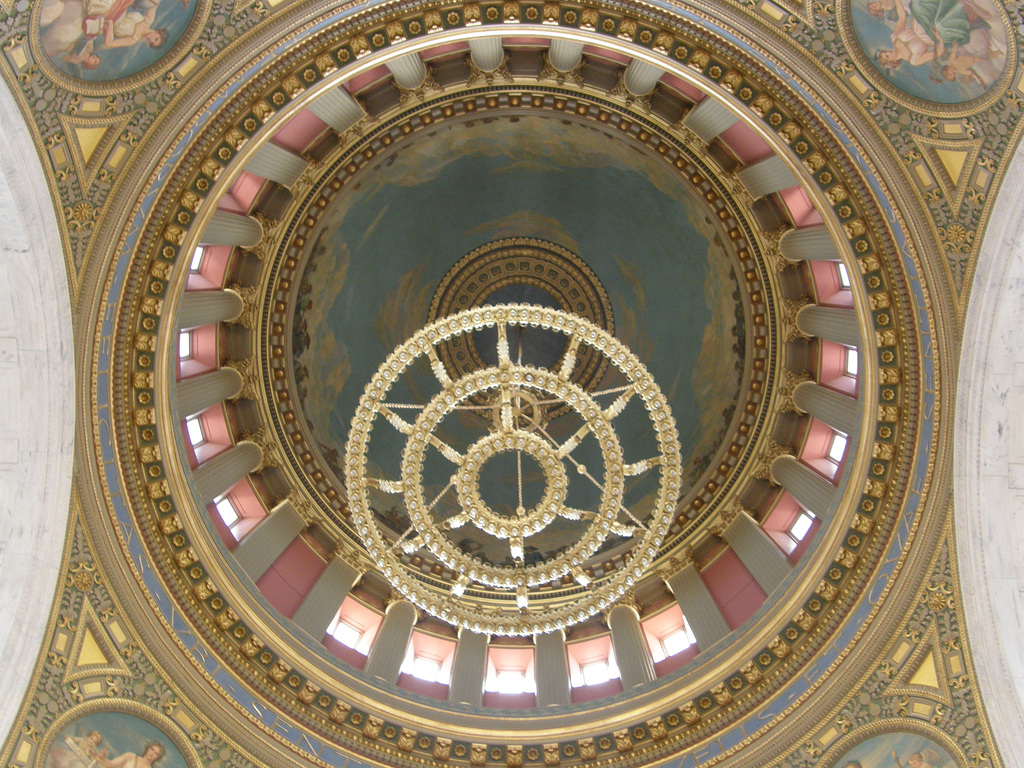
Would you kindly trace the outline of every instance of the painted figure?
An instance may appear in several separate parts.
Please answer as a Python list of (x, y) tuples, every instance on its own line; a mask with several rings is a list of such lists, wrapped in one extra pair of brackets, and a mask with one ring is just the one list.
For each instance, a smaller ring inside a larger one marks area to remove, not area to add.
[[(71, 73), (96, 71), (106, 64), (105, 69), (124, 67), (128, 62), (155, 61), (173, 41), (169, 24), (178, 26), (195, 11), (189, 10), (190, 0), (42, 0), (39, 18), (40, 40), (44, 51), (54, 63), (69, 65), (59, 67)], [(141, 47), (154, 53), (136, 55), (135, 51)], [(100, 76), (89, 79), (107, 79)]]
[(146, 745), (142, 755), (138, 755), (132, 752), (125, 753), (111, 760), (99, 759), (103, 768), (151, 768), (162, 756), (165, 748), (158, 742), (152, 742)]
[(95, 768), (98, 762), (106, 757), (106, 748), (101, 749), (103, 737), (99, 731), (91, 730), (84, 736), (66, 736), (62, 744), (55, 744), (48, 755), (47, 768)]
[[(1004, 70), (1007, 50), (1004, 29), (997, 10), (989, 0), (867, 0), (862, 7), (866, 15), (855, 14), (855, 30), (865, 43), (866, 50), (873, 58), (879, 71), (890, 81), (916, 95), (938, 101), (949, 102), (963, 99), (950, 97), (959, 93), (966, 97), (983, 93), (998, 80)], [(881, 43), (880, 36), (887, 33), (889, 44)]]

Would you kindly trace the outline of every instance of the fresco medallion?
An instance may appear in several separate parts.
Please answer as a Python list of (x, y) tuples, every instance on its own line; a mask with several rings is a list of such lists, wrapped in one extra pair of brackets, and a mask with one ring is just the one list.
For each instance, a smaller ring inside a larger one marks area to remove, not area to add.
[(45, 61), (62, 74), (90, 83), (106, 83), (130, 78), (155, 66), (173, 50), (189, 29), (201, 0), (41, 0), (33, 24), (33, 36), (38, 58)]
[(38, 768), (144, 768), (189, 768), (189, 762), (171, 737), (159, 727), (143, 718), (121, 711), (100, 711), (83, 715), (69, 721), (54, 734), (48, 750), (43, 753)]
[(840, 758), (830, 764), (832, 768), (958, 768), (957, 762), (942, 745), (925, 735), (901, 731), (882, 734), (864, 740), (845, 752)]
[(994, 0), (850, 0), (848, 21), (855, 41), (851, 48), (862, 57), (862, 70), (886, 91), (895, 90), (897, 101), (901, 94), (934, 105), (961, 105), (980, 99), (993, 90), (1009, 71), (1014, 51), (1005, 13)]

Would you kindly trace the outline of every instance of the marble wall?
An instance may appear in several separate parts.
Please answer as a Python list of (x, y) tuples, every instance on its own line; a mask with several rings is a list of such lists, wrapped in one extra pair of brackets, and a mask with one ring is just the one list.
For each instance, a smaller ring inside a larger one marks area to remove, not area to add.
[(958, 385), (954, 488), (958, 554), (969, 637), (982, 694), (997, 743), (1004, 745), (1002, 757), (1006, 766), (1024, 766), (1024, 751), (1005, 746), (1020, 745), (1024, 726), (1024, 496), (1024, 333), (1024, 219), (1020, 210), (1024, 194), (1024, 150), (1019, 148), (1009, 167), (983, 243), (966, 318)]
[(0, 734), (9, 732), (29, 684), (51, 609), (65, 538), (70, 502), (74, 423), (74, 358), (70, 301), (62, 249), (52, 202), (29, 132), (10, 93), (0, 84), (0, 290), (0, 648), (4, 649), (0, 672)]

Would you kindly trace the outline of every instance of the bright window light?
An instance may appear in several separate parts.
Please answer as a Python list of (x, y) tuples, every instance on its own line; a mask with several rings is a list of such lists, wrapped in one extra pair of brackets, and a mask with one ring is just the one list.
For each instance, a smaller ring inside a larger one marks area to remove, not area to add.
[(231, 526), (240, 518), (234, 505), (229, 498), (226, 497), (216, 502), (215, 506), (226, 526)]
[(844, 362), (844, 371), (847, 375), (856, 376), (858, 372), (858, 353), (856, 349), (850, 348), (846, 350)]
[(197, 417), (191, 417), (186, 420), (186, 427), (189, 439), (193, 447), (201, 444), (205, 441), (205, 437), (200, 419)]
[(827, 452), (828, 458), (837, 463), (843, 458), (848, 440), (844, 434), (837, 432), (833, 437)]
[(693, 644), (694, 640), (687, 628), (683, 627), (661, 638), (661, 643), (664, 649), (666, 656), (672, 656), (688, 648)]
[(183, 331), (179, 333), (179, 358), (185, 360), (191, 358), (192, 354), (192, 337), (190, 331)]
[(199, 245), (194, 252), (190, 264), (190, 272), (198, 272), (200, 268), (205, 252), (205, 247)]
[(440, 671), (440, 664), (434, 660), (420, 656), (416, 656), (413, 662), (411, 675), (428, 682), (436, 682)]
[(608, 662), (604, 661), (600, 661), (582, 666), (582, 672), (584, 685), (596, 685), (608, 682), (610, 678)]
[(514, 669), (512, 670), (498, 670), (494, 676), (488, 676), (485, 685), (485, 690), (498, 693), (511, 694), (531, 693), (536, 692), (535, 680), (528, 679), (524, 671)]
[(504, 670), (497, 673), (496, 679), (498, 692), (510, 694), (522, 694), (526, 689), (525, 673), (517, 670)]
[(339, 620), (331, 632), (332, 636), (344, 645), (354, 649), (362, 636), (362, 632), (346, 622)]
[(810, 513), (802, 510), (789, 529), (789, 533), (792, 538), (797, 541), (802, 541), (809, 530), (814, 520), (814, 516)]
[(849, 288), (851, 285), (848, 271), (845, 265), (841, 262), (837, 264), (838, 279), (840, 286), (844, 288)]

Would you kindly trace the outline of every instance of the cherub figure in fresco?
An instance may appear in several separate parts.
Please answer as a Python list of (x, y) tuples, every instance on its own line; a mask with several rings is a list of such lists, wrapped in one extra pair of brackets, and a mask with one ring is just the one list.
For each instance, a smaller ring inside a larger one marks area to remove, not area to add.
[(48, 754), (47, 768), (94, 768), (101, 759), (105, 758), (107, 750), (101, 747), (104, 737), (95, 729), (82, 736), (66, 736), (62, 745), (55, 745)]
[(948, 81), (957, 81), (968, 83), (975, 82), (984, 87), (988, 87), (998, 79), (1002, 69), (1001, 64), (997, 65), (996, 60), (1002, 58), (1006, 53), (992, 39), (988, 29), (979, 28), (972, 31), (970, 42), (962, 47), (954, 43), (947, 58), (947, 62), (941, 68), (941, 76)]

